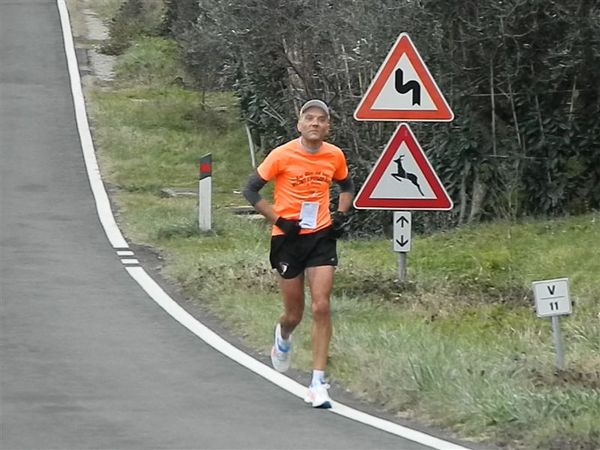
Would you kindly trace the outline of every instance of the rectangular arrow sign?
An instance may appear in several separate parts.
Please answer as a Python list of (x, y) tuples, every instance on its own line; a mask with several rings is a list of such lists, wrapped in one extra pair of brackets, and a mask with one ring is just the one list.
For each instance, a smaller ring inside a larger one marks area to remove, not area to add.
[(393, 215), (394, 224), (393, 229), (393, 250), (396, 252), (409, 252), (411, 249), (411, 230), (412, 220), (411, 213), (406, 211), (395, 211)]

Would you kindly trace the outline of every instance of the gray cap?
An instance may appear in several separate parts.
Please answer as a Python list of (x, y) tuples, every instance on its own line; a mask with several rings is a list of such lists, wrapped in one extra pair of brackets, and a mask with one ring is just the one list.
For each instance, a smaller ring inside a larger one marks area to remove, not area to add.
[(313, 99), (308, 101), (304, 104), (300, 110), (300, 115), (301, 115), (308, 109), (312, 107), (316, 107), (322, 109), (327, 115), (329, 118), (329, 109), (327, 105), (322, 101), (317, 99)]

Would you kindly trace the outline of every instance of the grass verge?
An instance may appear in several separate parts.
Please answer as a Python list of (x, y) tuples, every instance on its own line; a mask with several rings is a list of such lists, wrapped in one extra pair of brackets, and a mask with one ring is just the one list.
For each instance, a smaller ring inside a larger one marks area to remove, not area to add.
[[(555, 220), (484, 224), (430, 236), (415, 236), (409, 260), (409, 283), (395, 281), (396, 261), (388, 239), (352, 240), (340, 242), (340, 262), (332, 303), (335, 330), (331, 350), (330, 378), (387, 410), (451, 429), (467, 438), (492, 441), (514, 448), (596, 448), (600, 435), (600, 251), (600, 213)], [(101, 167), (119, 210), (121, 226), (130, 240), (157, 248), (165, 258), (164, 275), (177, 282), (188, 297), (207, 305), (233, 330), (245, 337), (247, 344), (265, 352), (270, 346), (270, 329), (281, 308), (276, 281), (267, 264), (268, 227), (262, 222), (231, 214), (226, 207), (244, 204), (239, 191), (251, 169), (243, 130), (233, 97), (228, 93), (212, 94), (203, 110), (199, 94), (167, 83), (178, 76), (174, 47), (155, 38), (138, 41), (121, 58), (114, 85), (88, 93)], [(569, 369), (556, 373), (549, 323), (534, 316), (530, 281), (568, 276), (575, 302), (574, 314), (562, 321)], [(204, 152), (214, 154), (214, 232), (198, 233), (195, 199), (161, 197), (162, 187), (196, 188), (196, 161)], [(296, 335), (295, 367), (310, 370), (309, 313)], [(151, 59), (150, 68), (138, 62)], [(160, 67), (160, 76), (151, 67)]]

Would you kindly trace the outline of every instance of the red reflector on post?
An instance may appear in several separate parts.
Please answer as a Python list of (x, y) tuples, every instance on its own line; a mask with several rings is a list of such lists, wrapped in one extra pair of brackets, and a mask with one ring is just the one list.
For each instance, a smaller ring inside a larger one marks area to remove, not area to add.
[(199, 177), (201, 180), (205, 178), (210, 177), (212, 174), (212, 154), (208, 154), (200, 158), (199, 165)]

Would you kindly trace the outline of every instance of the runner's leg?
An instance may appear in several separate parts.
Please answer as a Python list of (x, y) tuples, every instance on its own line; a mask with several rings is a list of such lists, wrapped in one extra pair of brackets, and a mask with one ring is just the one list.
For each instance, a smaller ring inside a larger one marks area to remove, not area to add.
[(311, 308), (313, 319), (311, 334), (312, 339), (313, 369), (318, 370), (325, 370), (327, 363), (329, 345), (332, 333), (332, 327), (330, 313), (330, 295), (333, 284), (335, 266), (322, 266), (308, 267), (306, 270), (312, 299)]
[(280, 276), (280, 288), (283, 299), (284, 310), (280, 318), (281, 330), (281, 338), (288, 339), (290, 335), (302, 319), (304, 310), (304, 274), (301, 274), (296, 277), (291, 279), (285, 279)]

